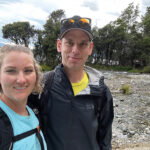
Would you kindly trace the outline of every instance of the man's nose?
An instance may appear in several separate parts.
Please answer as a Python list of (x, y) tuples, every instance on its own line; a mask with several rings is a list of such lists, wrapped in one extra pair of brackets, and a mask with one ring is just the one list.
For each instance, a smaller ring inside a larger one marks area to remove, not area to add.
[(79, 53), (79, 45), (78, 44), (74, 44), (74, 46), (72, 48), (72, 52), (75, 53)]

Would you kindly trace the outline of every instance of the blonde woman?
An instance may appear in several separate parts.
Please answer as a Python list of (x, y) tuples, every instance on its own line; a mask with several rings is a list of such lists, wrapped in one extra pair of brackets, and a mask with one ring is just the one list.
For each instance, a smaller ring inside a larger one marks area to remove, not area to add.
[(23, 46), (17, 45), (4, 45), (0, 50), (0, 150), (48, 150), (42, 133), (39, 128), (39, 122), (33, 111), (27, 105), (27, 100), (28, 96), (32, 93), (38, 93), (42, 91), (41, 84), (41, 76), (40, 69), (34, 58), (31, 50)]

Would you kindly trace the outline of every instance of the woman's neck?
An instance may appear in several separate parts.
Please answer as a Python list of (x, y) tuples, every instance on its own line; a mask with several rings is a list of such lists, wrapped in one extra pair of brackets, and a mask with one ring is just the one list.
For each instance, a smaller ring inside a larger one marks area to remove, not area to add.
[(26, 108), (26, 101), (24, 102), (20, 102), (9, 100), (8, 100), (1, 95), (0, 98), (5, 104), (15, 112), (20, 115), (24, 116), (28, 116), (29, 114)]

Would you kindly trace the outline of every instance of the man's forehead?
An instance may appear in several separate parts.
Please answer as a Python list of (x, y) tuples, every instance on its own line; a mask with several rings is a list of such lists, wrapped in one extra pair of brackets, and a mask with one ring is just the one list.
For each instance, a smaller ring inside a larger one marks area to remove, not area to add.
[(64, 37), (63, 39), (66, 41), (70, 41), (75, 42), (75, 41), (79, 42), (77, 41), (82, 42), (89, 42), (89, 39), (84, 39), (86, 38), (82, 39), (75, 39), (72, 37)]
[(64, 37), (68, 37), (79, 38), (89, 39), (89, 36), (86, 32), (79, 29), (73, 29), (69, 31), (64, 35)]

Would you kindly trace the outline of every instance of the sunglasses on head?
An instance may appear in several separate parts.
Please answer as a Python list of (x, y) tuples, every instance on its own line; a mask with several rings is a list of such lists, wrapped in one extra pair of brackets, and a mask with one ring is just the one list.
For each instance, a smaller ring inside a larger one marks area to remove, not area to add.
[(73, 27), (75, 24), (78, 24), (79, 27), (84, 28), (89, 28), (91, 24), (91, 19), (89, 18), (84, 18), (74, 19), (70, 18), (68, 19), (64, 19), (61, 21), (61, 25), (67, 28)]

